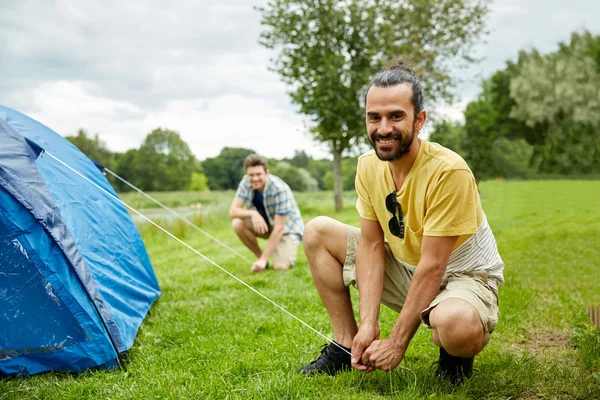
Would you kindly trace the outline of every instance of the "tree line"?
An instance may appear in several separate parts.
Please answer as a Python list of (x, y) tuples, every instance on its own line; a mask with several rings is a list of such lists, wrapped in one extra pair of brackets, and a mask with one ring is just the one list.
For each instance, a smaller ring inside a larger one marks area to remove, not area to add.
[(505, 68), (498, 71), (482, 83), (482, 90), (478, 97), (467, 105), (464, 115), (464, 122), (437, 121), (429, 138), (454, 150), (465, 158), (479, 179), (499, 177), (508, 178), (539, 178), (561, 176), (575, 176), (580, 177), (600, 175), (600, 36), (595, 36), (588, 32), (573, 33), (569, 42), (560, 43), (557, 51), (542, 54), (535, 50), (519, 52), (517, 62), (507, 62)]
[[(304, 187), (314, 187), (309, 178), (315, 179), (319, 188), (327, 188), (330, 182), (333, 186), (336, 210), (342, 210), (342, 191), (353, 185), (355, 162), (344, 157), (365, 143), (363, 109), (364, 92), (371, 76), (389, 60), (400, 55), (408, 56), (414, 60), (425, 85), (426, 94), (432, 100), (451, 100), (454, 81), (450, 70), (474, 62), (469, 52), (484, 32), (485, 17), (489, 11), (489, 0), (448, 0), (440, 1), (418, 0), (399, 1), (391, 0), (366, 1), (360, 0), (307, 2), (303, 0), (271, 0), (263, 7), (258, 7), (263, 28), (259, 40), (262, 45), (277, 52), (270, 66), (288, 86), (291, 101), (297, 106), (315, 140), (326, 144), (332, 154), (331, 172), (316, 172), (326, 163), (313, 160), (303, 167), (294, 166), (292, 159), (273, 163), (272, 171), (284, 176), (288, 173), (291, 187), (299, 175), (291, 172), (296, 168), (303, 178)], [(197, 163), (192, 169), (194, 183), (202, 184), (204, 175), (209, 188), (227, 188), (235, 174), (229, 172), (233, 166), (223, 166), (221, 162), (207, 160), (208, 165), (200, 171)], [(159, 182), (163, 177), (154, 177), (143, 171), (134, 172), (134, 153), (129, 155), (131, 164), (120, 172), (147, 175), (142, 181), (148, 187), (160, 189), (151, 182)], [(219, 156), (227, 157), (238, 150), (231, 150)], [(163, 153), (157, 160), (168, 163), (165, 158)], [(215, 165), (220, 172), (212, 176)]]
[(277, 52), (270, 66), (288, 86), (290, 99), (298, 108), (315, 140), (326, 144), (331, 153), (336, 211), (342, 210), (342, 191), (346, 174), (343, 157), (365, 143), (363, 100), (370, 77), (390, 60), (401, 55), (410, 57), (417, 64), (427, 97), (434, 101), (452, 99), (452, 88), (455, 82), (450, 70), (475, 62), (469, 53), (484, 32), (485, 18), (489, 10), (489, 0), (447, 0), (441, 1), (419, 0), (380, 0), (376, 1), (354, 0), (339, 1), (271, 0), (263, 7), (258, 7), (263, 28), (259, 42), (267, 48)]
[[(543, 54), (535, 50), (520, 52), (516, 62), (508, 61), (506, 66), (482, 82), (480, 95), (466, 106), (464, 122), (439, 120), (433, 123), (433, 130), (429, 138), (456, 151), (465, 158), (479, 180), (493, 178), (600, 177), (600, 37), (587, 32), (573, 34), (568, 42), (560, 43), (557, 51)], [(67, 138), (89, 156), (145, 191), (174, 190), (231, 190), (236, 188), (244, 173), (242, 167), (243, 159), (254, 151), (250, 149), (225, 147), (217, 157), (198, 161), (177, 132), (159, 128), (149, 133), (139, 148), (122, 153), (110, 152), (97, 135), (91, 137), (83, 130)], [(293, 157), (279, 160), (270, 159), (270, 171), (285, 180), (294, 191), (326, 190), (351, 190), (354, 186), (356, 158), (341, 155), (363, 147), (366, 139), (363, 119), (360, 98), (361, 91), (355, 87), (342, 89), (332, 87), (334, 81), (322, 82), (315, 80), (306, 84), (314, 91), (298, 93), (297, 103), (315, 101), (310, 107), (327, 117), (315, 122), (313, 133), (317, 141), (330, 142), (333, 160), (314, 159), (303, 152), (296, 152)], [(332, 94), (342, 95), (353, 92), (354, 100), (347, 99), (346, 110), (353, 108), (352, 123), (341, 108), (333, 113), (331, 106), (346, 100), (330, 98)], [(310, 71), (310, 66), (304, 63), (301, 71), (291, 67), (294, 61), (290, 52), (280, 68), (293, 68), (289, 74)], [(122, 183), (110, 178), (117, 191), (130, 190)], [(430, 87), (442, 82), (431, 78), (425, 81)], [(265, 12), (265, 24), (276, 22)], [(431, 93), (430, 102), (442, 95)], [(322, 105), (318, 96), (329, 99)], [(327, 91), (316, 91), (321, 84)]]
[[(81, 128), (75, 135), (65, 137), (89, 157), (104, 167), (109, 169), (133, 185), (144, 191), (209, 190), (235, 190), (244, 174), (243, 163), (246, 156), (256, 152), (251, 149), (228, 147), (223, 148), (218, 156), (201, 161), (196, 158), (186, 143), (177, 132), (167, 129), (157, 128), (147, 135), (140, 147), (123, 152), (111, 152), (97, 134), (91, 135)], [(293, 157), (281, 159), (268, 159), (270, 172), (280, 177), (295, 191), (307, 191), (332, 190), (334, 185), (332, 162), (326, 159), (314, 159), (303, 151), (296, 151)], [(345, 157), (341, 160), (344, 167), (343, 190), (350, 190), (354, 189), (354, 179), (357, 161), (356, 157)], [(119, 192), (132, 190), (130, 186), (108, 174), (107, 177)]]

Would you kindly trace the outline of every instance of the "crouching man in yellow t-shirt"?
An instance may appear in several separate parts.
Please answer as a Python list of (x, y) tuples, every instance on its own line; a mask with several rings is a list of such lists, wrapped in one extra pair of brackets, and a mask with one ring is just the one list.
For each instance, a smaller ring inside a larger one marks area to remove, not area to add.
[[(472, 374), (473, 358), (486, 346), (498, 320), (498, 286), (503, 283), (503, 262), (498, 252), (495, 240), (482, 209), (475, 179), (465, 161), (457, 154), (437, 144), (419, 139), (418, 135), (426, 120), (423, 89), (419, 78), (406, 62), (401, 60), (378, 73), (373, 79), (365, 97), (367, 134), (374, 150), (359, 157), (356, 180), (358, 198), (356, 207), (360, 216), (360, 230), (327, 217), (319, 217), (309, 222), (304, 231), (304, 247), (316, 286), (331, 319), (336, 340), (323, 349), (319, 358), (299, 369), (300, 373), (311, 374), (317, 372), (333, 374), (352, 367), (362, 371), (391, 370), (398, 366), (421, 322), (432, 330), (432, 339), (440, 349), (437, 374), (457, 383)], [(378, 322), (380, 302), (400, 313), (388, 338), (381, 339)], [(359, 289), (360, 324), (355, 322), (348, 288), (351, 284)]]

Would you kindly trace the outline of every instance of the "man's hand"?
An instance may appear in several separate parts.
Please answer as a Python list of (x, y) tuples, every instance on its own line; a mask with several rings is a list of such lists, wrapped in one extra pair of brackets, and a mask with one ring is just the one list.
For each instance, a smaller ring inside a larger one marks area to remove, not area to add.
[(353, 367), (361, 371), (371, 372), (374, 368), (368, 364), (370, 362), (363, 362), (363, 353), (375, 340), (379, 339), (380, 331), (378, 324), (371, 325), (369, 324), (361, 324), (358, 331), (353, 340), (351, 353), (352, 353), (351, 363)]
[(374, 340), (371, 344), (362, 354), (361, 361), (363, 365), (369, 365), (369, 368), (374, 369), (379, 369), (385, 371), (390, 371), (396, 368), (399, 364), (404, 356), (405, 350), (387, 338), (382, 340)]
[(263, 261), (259, 259), (252, 265), (251, 270), (253, 272), (261, 272), (265, 270), (266, 268), (267, 261)]
[(251, 219), (254, 232), (260, 235), (264, 235), (264, 234), (268, 233), (269, 228), (264, 219), (258, 211), (255, 211), (252, 215)]

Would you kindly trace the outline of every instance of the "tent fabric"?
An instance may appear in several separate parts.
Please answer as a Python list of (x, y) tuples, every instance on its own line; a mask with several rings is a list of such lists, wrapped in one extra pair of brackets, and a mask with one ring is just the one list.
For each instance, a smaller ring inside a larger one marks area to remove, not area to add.
[[(125, 207), (113, 197), (117, 194), (96, 165), (68, 141), (48, 128), (16, 111), (0, 106), (0, 372), (6, 375), (33, 374), (49, 370), (64, 370), (79, 371), (93, 367), (114, 367), (119, 353), (130, 349), (141, 324), (151, 306), (161, 293), (141, 238)], [(53, 158), (50, 153), (90, 180), (92, 184)]]

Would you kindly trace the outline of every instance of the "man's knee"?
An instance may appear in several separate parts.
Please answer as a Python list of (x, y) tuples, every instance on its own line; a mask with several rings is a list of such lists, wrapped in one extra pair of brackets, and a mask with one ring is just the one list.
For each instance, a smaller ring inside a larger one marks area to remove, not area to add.
[(464, 357), (468, 357), (473, 356), (482, 350), (489, 340), (489, 334), (485, 333), (479, 314), (473, 306), (466, 302), (459, 299), (451, 298), (443, 301), (432, 310), (430, 316), (430, 323), (434, 331), (434, 341), (439, 345), (443, 347), (452, 355)]
[(327, 237), (329, 231), (332, 224), (334, 220), (328, 217), (323, 216), (319, 216), (309, 221), (305, 226), (303, 236), (303, 244), (305, 248), (310, 247), (316, 246), (323, 243), (323, 239)]
[(233, 230), (237, 233), (244, 232), (242, 231), (246, 230), (246, 224), (244, 220), (240, 218), (233, 218), (232, 221), (232, 226)]

